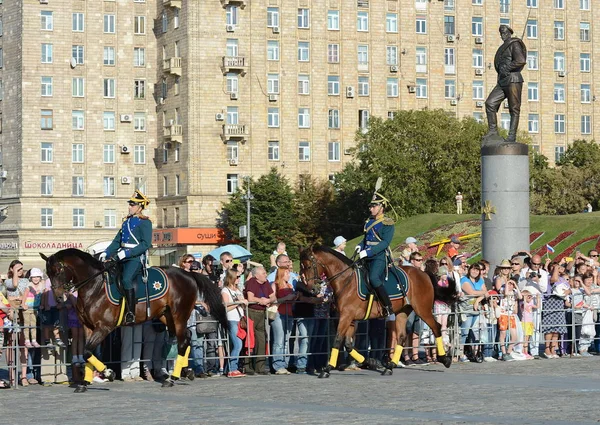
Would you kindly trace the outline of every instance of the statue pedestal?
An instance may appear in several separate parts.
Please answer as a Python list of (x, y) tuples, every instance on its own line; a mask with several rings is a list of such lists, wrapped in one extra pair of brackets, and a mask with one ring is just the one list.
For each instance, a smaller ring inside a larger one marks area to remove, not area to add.
[(481, 149), (482, 227), (482, 258), (491, 262), (491, 272), (502, 259), (509, 259), (516, 251), (529, 251), (529, 169), (528, 146), (522, 143), (506, 142), (500, 136), (494, 135), (483, 140)]

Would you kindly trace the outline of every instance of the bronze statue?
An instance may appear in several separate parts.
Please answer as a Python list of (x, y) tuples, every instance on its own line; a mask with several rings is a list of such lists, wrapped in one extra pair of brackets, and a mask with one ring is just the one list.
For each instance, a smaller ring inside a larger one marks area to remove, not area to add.
[(498, 135), (497, 124), (497, 113), (504, 99), (508, 99), (509, 111), (511, 116), (509, 133), (506, 142), (516, 142), (516, 135), (519, 122), (522, 89), (524, 81), (521, 72), (527, 62), (527, 50), (522, 40), (516, 37), (512, 37), (513, 31), (508, 25), (500, 25), (499, 30), (501, 37), (504, 42), (498, 49), (495, 55), (494, 64), (498, 77), (498, 83), (491, 92), (485, 102), (489, 131), (484, 137), (484, 142), (493, 143), (503, 141)]

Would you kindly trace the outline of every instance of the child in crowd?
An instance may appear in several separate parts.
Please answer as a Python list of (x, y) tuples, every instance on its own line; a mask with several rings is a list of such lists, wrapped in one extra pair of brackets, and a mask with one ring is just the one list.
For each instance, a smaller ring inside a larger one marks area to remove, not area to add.
[[(504, 286), (503, 293), (504, 297), (500, 301), (500, 316), (498, 322), (500, 333), (499, 338), (502, 355), (502, 359), (506, 361), (513, 361), (512, 352), (514, 345), (517, 340), (516, 318), (517, 310), (517, 299), (522, 299), (522, 295), (518, 287), (518, 281), (516, 277), (511, 277)], [(507, 337), (508, 330), (508, 341), (506, 341)]]
[(272, 272), (277, 269), (276, 258), (280, 255), (282, 254), (287, 255), (286, 248), (286, 244), (283, 242), (279, 242), (276, 248), (270, 256), (270, 272)]
[[(442, 336), (444, 345), (448, 347), (450, 343), (449, 338), (447, 326), (448, 316), (451, 312), (450, 308), (447, 304), (442, 301), (436, 300), (434, 304), (434, 314), (436, 319), (441, 325)], [(437, 283), (439, 287), (449, 287), (448, 274), (448, 266), (440, 266), (438, 272), (440, 277)]]
[(50, 331), (52, 330), (56, 345), (60, 347), (66, 347), (60, 336), (60, 320), (59, 307), (62, 308), (62, 300), (56, 300), (53, 292), (51, 288), (51, 284), (49, 278), (46, 281), (46, 289), (43, 293), (39, 311), (41, 319), (42, 331), (42, 336), (45, 346), (51, 346)]
[(25, 345), (28, 348), (39, 348), (40, 346), (37, 340), (37, 312), (41, 303), (42, 294), (45, 290), (45, 286), (43, 280), (43, 272), (38, 268), (33, 268), (30, 272), (30, 281), (26, 295), (24, 311)]
[(523, 333), (523, 353), (527, 359), (534, 359), (528, 352), (529, 342), (530, 338), (533, 336), (534, 328), (533, 312), (539, 308), (539, 297), (534, 297), (532, 293), (525, 288), (522, 292), (523, 298), (521, 303), (520, 316)]

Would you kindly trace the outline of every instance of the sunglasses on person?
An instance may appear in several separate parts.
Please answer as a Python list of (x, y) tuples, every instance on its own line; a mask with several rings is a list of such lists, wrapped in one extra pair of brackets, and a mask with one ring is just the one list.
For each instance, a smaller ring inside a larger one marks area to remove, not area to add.
[(229, 260), (224, 260), (224, 263), (230, 263), (234, 260), (231, 259), (227, 259)]
[(446, 262), (440, 262), (440, 265), (442, 266), (446, 266), (449, 264)]
[(514, 262), (510, 264), (513, 266), (519, 266), (522, 264)]
[(422, 262), (423, 260), (423, 258), (415, 258), (414, 261), (418, 262)]
[(593, 254), (591, 255), (589, 256), (591, 257), (599, 257), (599, 254)]
[(541, 266), (541, 263), (536, 263), (532, 262), (531, 265), (534, 266)]
[(187, 263), (192, 263), (195, 261), (193, 260), (188, 260), (183, 263), (189, 264)]

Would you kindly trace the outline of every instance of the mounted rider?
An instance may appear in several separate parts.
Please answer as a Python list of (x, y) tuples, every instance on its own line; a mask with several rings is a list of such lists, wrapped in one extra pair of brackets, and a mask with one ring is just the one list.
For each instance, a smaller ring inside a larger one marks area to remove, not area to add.
[(369, 279), (381, 303), (386, 315), (393, 314), (392, 305), (388, 294), (383, 284), (387, 274), (387, 257), (389, 252), (391, 258), (391, 252), (389, 246), (393, 238), (395, 229), (395, 221), (384, 215), (384, 211), (390, 202), (377, 191), (378, 186), (369, 205), (370, 216), (365, 223), (364, 228), (364, 236), (363, 241), (359, 243), (355, 249), (358, 254), (360, 259), (366, 258), (369, 274)]
[(136, 190), (128, 202), (128, 217), (124, 220), (121, 228), (112, 242), (99, 257), (101, 261), (116, 256), (122, 264), (122, 284), (125, 291), (125, 297), (127, 309), (124, 320), (124, 325), (135, 325), (135, 307), (137, 299), (133, 284), (142, 271), (147, 259), (147, 252), (152, 242), (152, 223), (148, 217), (142, 214), (143, 209), (147, 207), (150, 201), (141, 191)]

